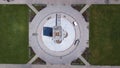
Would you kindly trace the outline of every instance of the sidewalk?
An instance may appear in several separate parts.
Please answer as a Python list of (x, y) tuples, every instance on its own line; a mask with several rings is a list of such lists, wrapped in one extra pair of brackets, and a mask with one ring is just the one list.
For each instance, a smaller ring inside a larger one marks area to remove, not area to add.
[(109, 4), (120, 4), (120, 0), (19, 0), (15, 0), (8, 2), (4, 0), (0, 0), (0, 4), (107, 4), (106, 1), (108, 1)]
[(17, 64), (13, 65), (15, 64), (0, 64), (0, 68), (120, 68), (120, 66), (85, 66), (81, 65), (83, 66), (77, 65), (71, 65), (73, 66), (67, 65), (28, 65), (22, 64), (24, 65), (20, 64), (19, 65)]

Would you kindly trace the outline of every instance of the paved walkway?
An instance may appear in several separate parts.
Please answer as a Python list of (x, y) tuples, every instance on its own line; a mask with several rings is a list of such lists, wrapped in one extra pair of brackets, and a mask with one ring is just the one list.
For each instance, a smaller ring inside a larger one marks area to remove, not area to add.
[(90, 66), (89, 62), (85, 60), (87, 59), (83, 58), (80, 54), (79, 59), (81, 59), (81, 60), (86, 66)]
[(15, 0), (8, 2), (5, 0), (0, 0), (0, 4), (25, 4), (29, 3), (30, 4), (120, 4), (120, 0)]
[(39, 11), (31, 4), (26, 4), (28, 5), (30, 9), (32, 9), (35, 13), (36, 15)]
[(80, 12), (81, 14), (85, 12), (91, 5), (92, 4), (86, 4), (88, 5), (84, 5), (86, 6), (81, 9), (83, 10), (80, 10)]
[(0, 0), (0, 4), (26, 4), (26, 0), (15, 0), (8, 2), (6, 1), (8, 0)]
[(120, 0), (109, 0), (109, 3), (112, 4), (112, 3), (115, 4), (120, 4)]
[(27, 64), (32, 64), (38, 57), (36, 54)]
[(75, 65), (69, 66), (71, 65), (21, 65), (23, 64), (19, 65), (7, 64), (0, 64), (0, 68), (120, 68), (120, 66), (85, 66)]

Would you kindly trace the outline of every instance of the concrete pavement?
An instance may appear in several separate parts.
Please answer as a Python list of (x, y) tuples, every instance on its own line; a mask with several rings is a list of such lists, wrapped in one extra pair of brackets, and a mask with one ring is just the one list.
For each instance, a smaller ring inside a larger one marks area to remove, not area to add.
[(75, 65), (69, 66), (71, 65), (31, 65), (19, 64), (20, 65), (16, 64), (0, 64), (0, 68), (120, 68), (120, 66), (85, 66)]
[(0, 4), (120, 4), (120, 0), (15, 0), (8, 2), (5, 0), (0, 0)]

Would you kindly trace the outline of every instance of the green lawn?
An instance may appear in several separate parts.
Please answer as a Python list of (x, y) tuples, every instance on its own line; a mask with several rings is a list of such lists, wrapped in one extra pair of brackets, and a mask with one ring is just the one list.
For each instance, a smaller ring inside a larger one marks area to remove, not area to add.
[(90, 16), (89, 14), (90, 22), (90, 49), (91, 55), (89, 57), (89, 61), (91, 64), (98, 65), (120, 65), (120, 5), (93, 5), (89, 8)]
[(26, 63), (28, 60), (28, 7), (24, 5), (0, 5), (0, 63), (8, 63), (13, 64), (11, 63), (17, 64)]

